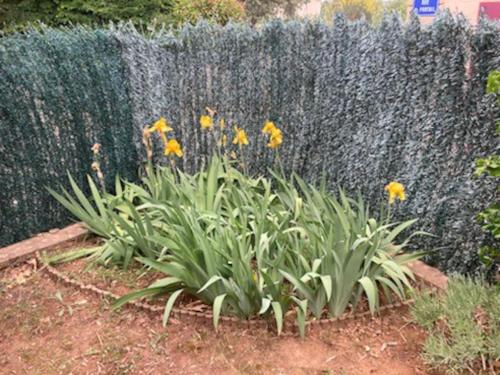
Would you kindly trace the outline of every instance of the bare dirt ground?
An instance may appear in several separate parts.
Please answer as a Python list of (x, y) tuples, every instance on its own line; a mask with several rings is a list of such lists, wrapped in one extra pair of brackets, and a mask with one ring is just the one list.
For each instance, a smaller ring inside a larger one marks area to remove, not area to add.
[[(161, 325), (161, 317), (128, 308), (117, 311), (111, 310), (109, 301), (65, 285), (48, 277), (46, 273), (35, 271), (31, 262), (0, 270), (0, 374), (278, 374), (330, 374), (335, 375), (376, 374), (390, 375), (429, 374), (420, 358), (420, 350), (426, 334), (412, 323), (405, 308), (386, 313), (382, 317), (351, 321), (314, 329), (303, 339), (292, 333), (277, 337), (275, 333), (262, 329), (222, 326), (217, 333), (207, 322), (175, 320), (166, 328)], [(109, 269), (93, 270), (96, 283), (116, 283), (116, 278), (123, 286), (128, 284), (127, 278), (109, 274)], [(65, 266), (68, 272), (79, 273)]]

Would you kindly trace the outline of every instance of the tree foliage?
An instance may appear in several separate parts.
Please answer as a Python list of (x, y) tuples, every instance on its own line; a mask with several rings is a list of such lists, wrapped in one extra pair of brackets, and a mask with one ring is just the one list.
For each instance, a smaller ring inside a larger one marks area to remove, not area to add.
[(344, 13), (349, 20), (355, 20), (363, 18), (370, 22), (378, 23), (381, 19), (384, 13), (396, 12), (402, 19), (406, 18), (407, 12), (407, 0), (391, 0), (387, 1), (379, 0), (331, 0), (322, 4), (321, 15), (323, 19), (329, 22), (331, 21), (336, 13)]
[(137, 24), (143, 22), (148, 22), (154, 20), (162, 21), (167, 19), (171, 6), (172, 0), (116, 0), (112, 1), (104, 0), (70, 0), (68, 1), (57, 1), (57, 8), (56, 21), (64, 24), (71, 23), (80, 23), (87, 24), (96, 23), (103, 24), (112, 21), (129, 20)]
[(181, 25), (186, 22), (195, 23), (201, 18), (224, 25), (231, 20), (236, 21), (242, 21), (245, 17), (245, 9), (242, 3), (235, 0), (173, 0), (173, 3), (170, 22), (176, 25)]
[(253, 25), (260, 20), (263, 20), (277, 14), (281, 13), (290, 18), (294, 16), (296, 11), (300, 5), (306, 4), (309, 0), (245, 0), (244, 3), (248, 18)]
[(194, 22), (201, 18), (223, 24), (227, 23), (230, 19), (241, 20), (245, 17), (244, 5), (236, 0), (0, 0), (0, 24), (5, 31), (21, 30), (31, 23), (42, 22), (50, 26), (58, 26), (74, 24), (99, 25), (105, 25), (111, 21), (116, 22), (124, 20), (130, 21), (136, 25), (143, 24), (148, 24), (152, 22), (178, 25), (187, 22)]
[(21, 29), (31, 23), (42, 22), (50, 26), (57, 26), (73, 24), (95, 24), (99, 25), (106, 24), (111, 21), (130, 20), (135, 24), (146, 23), (156, 20), (162, 22), (167, 21), (172, 7), (172, 0), (57, 0), (0, 0), (0, 24), (4, 25), (4, 29)]
[[(408, 1), (404, 0), (388, 0), (390, 1), (385, 1), (383, 5), (383, 12), (387, 13), (396, 12), (402, 19), (406, 19), (406, 18), (408, 14)], [(378, 15), (381, 16), (383, 15)]]
[(4, 26), (8, 26), (12, 28), (16, 25), (24, 25), (31, 22), (39, 21), (53, 26), (54, 17), (57, 9), (57, 3), (53, 0), (0, 0), (0, 24)]

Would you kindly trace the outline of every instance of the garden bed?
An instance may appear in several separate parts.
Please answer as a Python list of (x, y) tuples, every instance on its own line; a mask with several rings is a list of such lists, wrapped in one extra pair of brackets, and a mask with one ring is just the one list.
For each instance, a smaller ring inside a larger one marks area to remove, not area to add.
[[(131, 309), (111, 310), (109, 298), (99, 298), (93, 293), (85, 292), (49, 277), (31, 261), (0, 271), (0, 323), (4, 328), (0, 334), (0, 362), (6, 373), (54, 374), (61, 373), (156, 373), (161, 372), (181, 374), (212, 373), (231, 374), (235, 373), (338, 374), (365, 374), (369, 373), (402, 374), (427, 373), (418, 355), (426, 335), (411, 322), (406, 307), (383, 311), (379, 317), (364, 316), (354, 320), (339, 321), (334, 324), (312, 327), (304, 339), (299, 340), (295, 333), (284, 331), (281, 337), (260, 327), (238, 327), (222, 324), (217, 332), (208, 324), (198, 319), (172, 319), (167, 327), (162, 327), (158, 316)], [(136, 268), (126, 272), (96, 267), (89, 272), (82, 272), (82, 260), (59, 266), (58, 270), (86, 282), (92, 282), (103, 288), (109, 287), (117, 293), (145, 285), (153, 278), (154, 273), (137, 278), (140, 273)], [(93, 245), (88, 243), (71, 243), (75, 247)]]
[[(275, 373), (346, 372), (344, 367), (368, 358), (380, 359), (389, 346), (398, 346), (398, 336), (407, 340), (401, 331), (412, 322), (404, 316), (405, 306), (412, 304), (412, 290), (429, 287), (415, 277), (410, 265), (423, 256), (424, 252), (405, 252), (411, 238), (428, 233), (408, 230), (417, 220), (394, 222), (392, 213), (406, 197), (404, 186), (395, 180), (387, 184), (388, 201), (373, 216), (360, 195), (354, 200), (341, 189), (334, 195), (323, 182), (316, 186), (303, 180), (297, 175), (285, 176), (277, 149), (283, 141), (282, 131), (272, 122), (266, 121), (262, 129), (275, 153), (277, 168), (282, 172), (270, 171), (269, 177), (248, 174), (243, 146), (250, 144), (243, 128), (234, 127), (232, 144), (238, 144), (239, 158), (214, 155), (203, 169), (191, 175), (176, 169), (174, 157), (181, 158), (184, 154), (176, 138), (167, 139), (165, 134), (172, 130), (164, 118), (160, 118), (153, 127), (144, 129), (143, 139), (149, 158), (140, 184), (116, 179), (113, 194), (107, 189), (100, 166), (100, 144), (95, 144), (92, 149), (98, 184), (88, 176), (89, 198), (69, 175), (72, 192), (50, 190), (51, 194), (99, 238), (87, 236), (85, 241), (61, 248), (49, 246), (50, 238), (43, 238), (37, 251), (38, 238), (13, 247), (25, 256), (24, 245), (37, 255), (25, 265), (8, 269), (4, 278), (6, 298), (17, 298), (11, 291), (23, 286), (33, 274), (35, 291), (57, 288), (50, 296), (53, 311), (44, 314), (42, 309), (43, 322), (71, 320), (78, 309), (87, 314), (90, 301), (99, 301), (99, 311), (93, 311), (92, 316), (98, 321), (107, 315), (120, 322), (124, 331), (135, 330), (130, 324), (138, 319), (152, 319), (144, 327), (170, 323), (185, 330), (213, 330), (195, 349), (207, 343), (210, 351), (224, 335), (254, 335), (257, 347), (259, 341), (282, 335), (292, 339), (287, 355), (304, 347), (304, 343), (327, 333), (342, 334), (350, 326), (355, 334), (346, 338), (351, 343), (358, 343), (362, 351), (356, 362), (351, 355), (335, 369), (329, 365), (344, 349), (322, 360), (321, 365), (311, 367), (310, 363), (294, 368), (294, 356), (283, 362), (284, 370), (265, 368), (264, 363), (269, 359), (269, 366), (279, 365), (276, 361), (259, 353), (250, 367), (250, 372)], [(171, 166), (153, 165), (151, 133), (158, 133)], [(95, 332), (101, 350), (90, 349), (91, 356), (101, 352), (106, 360), (114, 355), (100, 335), (101, 327)], [(391, 330), (385, 340), (376, 344), (366, 339), (366, 334), (375, 337), (384, 335), (386, 316), (390, 327), (401, 324), (397, 332)], [(41, 309), (37, 295), (25, 302), (20, 294), (15, 305)], [(224, 121), (204, 114), (200, 119), (201, 127), (208, 132), (215, 123)], [(321, 351), (313, 341), (304, 352), (313, 360)], [(112, 368), (111, 373), (133, 371), (127, 358), (123, 368)], [(134, 342), (114, 348), (121, 354), (128, 348), (145, 344)], [(224, 140), (225, 124), (213, 136)], [(17, 318), (18, 314), (5, 309), (6, 320)], [(237, 373), (246, 372), (233, 364), (226, 370)], [(245, 350), (248, 344), (237, 340), (234, 345)], [(363, 368), (360, 373), (373, 373), (374, 369)], [(90, 322), (84, 321), (79, 329), (85, 330)], [(217, 356), (224, 355), (224, 349), (218, 349)], [(249, 349), (248, 360), (256, 349)], [(86, 335), (77, 330), (73, 336)], [(423, 265), (416, 274), (427, 270)], [(78, 240), (77, 236), (61, 236)], [(397, 374), (406, 373), (399, 368)]]
[[(55, 266), (44, 264), (42, 257), (38, 256), (35, 267), (39, 268), (55, 280), (81, 291), (107, 298), (112, 302), (122, 296), (146, 287), (164, 276), (159, 272), (152, 270), (148, 270), (135, 263), (127, 271), (115, 266), (104, 267), (91, 263), (82, 258)], [(178, 319), (203, 322), (211, 325), (213, 320), (212, 307), (191, 296), (186, 295), (178, 299), (173, 310), (173, 315)], [(322, 319), (310, 319), (307, 323), (309, 330), (316, 325), (324, 326), (350, 319), (359, 319), (371, 315), (366, 298), (363, 298), (354, 312), (351, 308), (340, 317), (331, 318), (327, 316), (327, 311), (324, 312)], [(127, 304), (131, 307), (161, 316), (168, 296), (160, 296), (153, 300), (131, 301)], [(266, 328), (273, 331), (273, 320), (255, 319), (244, 320), (229, 316), (221, 316), (222, 322), (233, 326)], [(392, 301), (387, 301), (381, 292), (379, 297), (382, 302), (379, 311), (398, 309), (413, 302), (412, 298), (400, 302), (395, 294)], [(291, 310), (285, 314), (284, 329), (296, 333), (295, 312)], [(91, 248), (101, 241), (96, 237), (92, 237), (81, 243), (77, 249)], [(433, 285), (425, 280), (420, 279), (412, 285), (417, 290), (422, 288), (427, 289)], [(57, 255), (62, 254), (71, 250), (64, 246), (60, 249), (46, 253), (43, 256)], [(74, 242), (69, 244), (74, 246)]]

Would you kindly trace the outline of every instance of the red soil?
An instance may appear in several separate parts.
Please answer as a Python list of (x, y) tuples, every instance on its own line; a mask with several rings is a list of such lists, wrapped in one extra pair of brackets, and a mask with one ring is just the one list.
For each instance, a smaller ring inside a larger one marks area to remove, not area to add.
[(426, 334), (411, 322), (405, 308), (385, 313), (382, 317), (346, 322), (313, 329), (304, 340), (293, 334), (280, 336), (262, 329), (250, 329), (222, 326), (217, 334), (208, 323), (173, 320), (167, 328), (162, 327), (160, 317), (127, 308), (117, 312), (112, 311), (107, 301), (52, 280), (44, 272), (35, 272), (30, 262), (0, 271), (0, 374), (266, 374), (392, 374), (397, 375), (429, 373), (420, 359), (420, 351)]

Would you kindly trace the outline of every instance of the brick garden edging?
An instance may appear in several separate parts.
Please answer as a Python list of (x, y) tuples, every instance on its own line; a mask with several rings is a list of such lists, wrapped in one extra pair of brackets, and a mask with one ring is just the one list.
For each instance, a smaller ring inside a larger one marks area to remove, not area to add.
[(59, 246), (67, 242), (80, 239), (90, 234), (90, 233), (81, 223), (77, 223), (68, 226), (62, 229), (53, 229), (47, 232), (41, 233), (33, 237), (2, 248), (0, 248), (0, 269), (4, 268), (13, 264), (27, 259), (35, 254), (35, 253), (47, 250), (54, 247)]
[(438, 269), (434, 267), (430, 266), (423, 262), (419, 260), (413, 262), (408, 265), (414, 274), (416, 278), (422, 281), (427, 284), (440, 290), (443, 290), (447, 288), (448, 281), (448, 277)]

